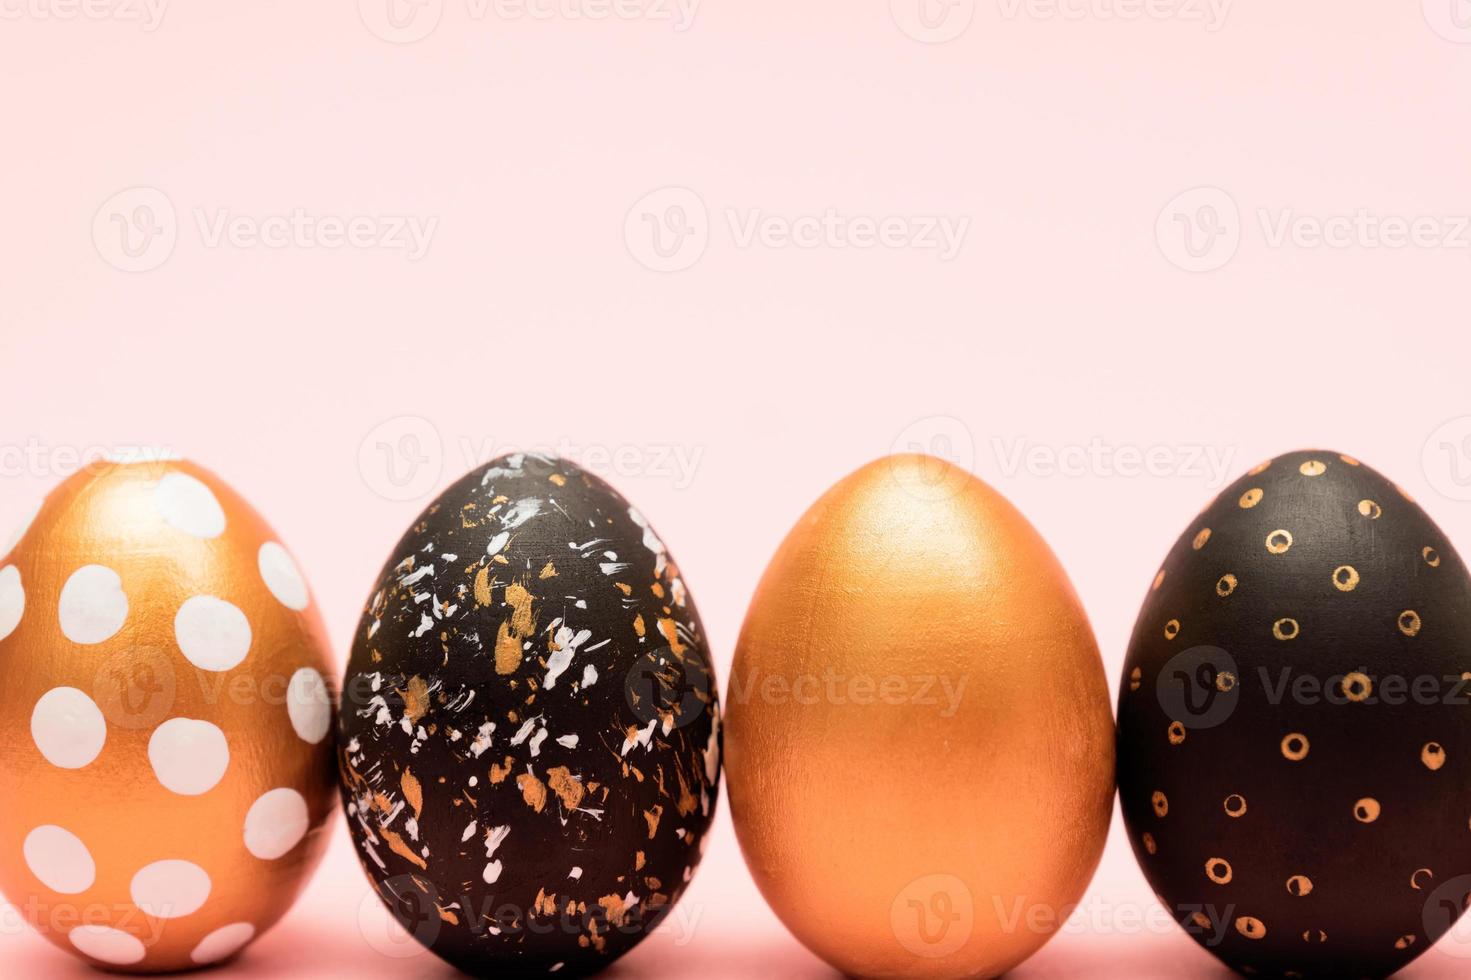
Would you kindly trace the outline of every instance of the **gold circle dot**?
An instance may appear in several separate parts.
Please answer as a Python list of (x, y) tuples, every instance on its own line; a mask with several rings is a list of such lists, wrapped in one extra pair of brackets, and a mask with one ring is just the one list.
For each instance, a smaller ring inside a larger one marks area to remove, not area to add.
[(1422, 549), (1422, 556), (1426, 563), (1431, 567), (1439, 567), (1441, 560), (1440, 556), (1437, 550), (1428, 546)]
[(1262, 920), (1249, 916), (1240, 916), (1235, 921), (1235, 927), (1240, 934), (1249, 939), (1258, 940), (1263, 938), (1266, 934), (1266, 928)]
[(1167, 815), (1169, 807), (1167, 798), (1163, 792), (1158, 790), (1153, 792), (1151, 799), (1151, 805), (1156, 816), (1163, 817)]
[(1212, 857), (1205, 862), (1205, 870), (1208, 877), (1215, 883), (1224, 885), (1231, 881), (1233, 874), (1231, 866), (1224, 858)]
[(1394, 945), (1395, 949), (1404, 950), (1414, 945), (1416, 938), (1413, 934), (1405, 934), (1396, 939)]
[(1276, 529), (1266, 537), (1266, 549), (1273, 554), (1282, 554), (1287, 552), (1293, 544), (1293, 537), (1290, 532), (1284, 529)]
[(1171, 745), (1180, 745), (1186, 740), (1187, 730), (1181, 721), (1172, 721), (1168, 728), (1168, 739)]
[(1130, 672), (1129, 681), (1130, 691), (1137, 691), (1141, 685), (1142, 673), (1140, 668), (1136, 667)]
[(1291, 618), (1284, 618), (1276, 621), (1273, 626), (1273, 636), (1282, 641), (1289, 641), (1297, 638), (1300, 632), (1300, 627), (1296, 620)]
[(1209, 539), (1211, 535), (1211, 529), (1207, 527), (1198, 532), (1192, 543), (1193, 550), (1198, 550), (1202, 549)]
[(1302, 475), (1313, 477), (1321, 475), (1327, 470), (1326, 464), (1318, 460), (1309, 460), (1300, 465), (1299, 470)]
[(1378, 519), (1382, 514), (1382, 509), (1380, 505), (1371, 499), (1362, 499), (1358, 504), (1358, 512), (1363, 516), (1373, 520)]
[(1437, 742), (1428, 742), (1422, 747), (1421, 756), (1422, 763), (1429, 769), (1433, 771), (1442, 768), (1446, 760), (1445, 749)]
[(1281, 740), (1281, 751), (1284, 757), (1292, 761), (1300, 761), (1308, 755), (1310, 747), (1308, 738), (1303, 733), (1290, 733)]
[(1239, 794), (1232, 794), (1225, 799), (1223, 803), (1224, 812), (1229, 816), (1234, 818), (1238, 818), (1244, 815), (1247, 810), (1247, 804), (1245, 798)]
[(1365, 701), (1373, 692), (1373, 681), (1363, 672), (1355, 671), (1347, 674), (1343, 677), (1340, 685), (1343, 696), (1349, 701), (1357, 703)]
[(1311, 893), (1313, 889), (1313, 883), (1307, 876), (1301, 875), (1294, 875), (1287, 880), (1286, 885), (1287, 890), (1290, 894), (1300, 897), (1305, 896)]
[(1339, 459), (1348, 465), (1355, 466), (1360, 466), (1361, 462), (1357, 459), (1351, 456), (1344, 454), (1340, 454)]
[(1378, 801), (1370, 797), (1360, 798), (1354, 805), (1353, 812), (1355, 819), (1362, 823), (1371, 823), (1377, 820), (1381, 812), (1381, 807)]
[(1153, 855), (1157, 853), (1157, 845), (1155, 839), (1151, 833), (1146, 832), (1142, 834), (1141, 840), (1146, 853)]
[(1348, 565), (1343, 565), (1335, 569), (1333, 573), (1333, 583), (1338, 590), (1345, 592), (1353, 591), (1360, 582), (1360, 576), (1356, 569)]
[(1196, 912), (1191, 915), (1192, 923), (1199, 928), (1204, 929), (1209, 928), (1211, 924), (1210, 920), (1203, 912)]
[(1180, 622), (1176, 619), (1172, 619), (1164, 625), (1164, 635), (1167, 640), (1172, 640), (1178, 636), (1180, 629)]
[(1164, 569), (1160, 569), (1154, 579), (1151, 587), (1151, 591), (1157, 591), (1164, 581), (1166, 577), (1166, 572)]
[(1228, 693), (1236, 687), (1237, 682), (1237, 678), (1234, 673), (1227, 671), (1223, 671), (1217, 674), (1215, 683), (1216, 689), (1222, 693)]
[(1398, 628), (1405, 636), (1412, 637), (1418, 634), (1422, 625), (1419, 615), (1413, 610), (1404, 610), (1397, 619)]
[(1264, 494), (1263, 490), (1259, 488), (1251, 488), (1242, 494), (1238, 501), (1240, 508), (1245, 509), (1251, 509), (1262, 501)]
[(1321, 930), (1310, 930), (1304, 930), (1302, 937), (1305, 942), (1314, 942), (1321, 943), (1326, 942), (1327, 937), (1325, 931)]
[(1216, 584), (1216, 592), (1218, 596), (1223, 597), (1231, 595), (1239, 582), (1234, 574), (1227, 573), (1220, 578)]

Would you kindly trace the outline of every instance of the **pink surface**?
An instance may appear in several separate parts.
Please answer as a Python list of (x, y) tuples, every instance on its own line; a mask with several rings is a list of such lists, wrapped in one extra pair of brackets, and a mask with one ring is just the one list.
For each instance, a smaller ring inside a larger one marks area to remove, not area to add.
[[(389, 22), (385, 1), (227, 5), (20, 0), (0, 6), (0, 127), (6, 145), (0, 256), (0, 527), (13, 523), (86, 452), (145, 444), (167, 447), (216, 470), (271, 519), (310, 575), (341, 657), (372, 578), (410, 518), (457, 474), (510, 448), (551, 447), (609, 478), (653, 519), (682, 565), (726, 673), (746, 602), (773, 548), (805, 506), (842, 474), (893, 448), (924, 448), (959, 460), (1009, 495), (1045, 534), (1074, 577), (1115, 681), (1135, 611), (1165, 549), (1223, 481), (1277, 452), (1314, 444), (1354, 454), (1401, 482), (1463, 547), (1471, 538), (1471, 403), (1466, 390), (1471, 128), (1471, 9), (1461, 0), (1390, 4), (967, 0), (919, 9), (917, 0), (635, 3), (602, 20), (582, 6), (432, 0)], [(708, 857), (675, 921), (628, 958), (615, 976), (828, 976), (773, 920), (747, 876), (723, 805)], [(398, 956), (339, 827), (329, 861), (290, 917), (232, 969), (243, 975), (448, 975), (430, 956)], [(1153, 902), (1116, 825), (1082, 924), (1057, 939), (1017, 975), (1176, 976), (1220, 971), (1171, 927), (1139, 922)], [(5, 913), (0, 952), (13, 975), (81, 971)], [(1425, 955), (1407, 976), (1451, 975), (1471, 952), (1471, 936)]]

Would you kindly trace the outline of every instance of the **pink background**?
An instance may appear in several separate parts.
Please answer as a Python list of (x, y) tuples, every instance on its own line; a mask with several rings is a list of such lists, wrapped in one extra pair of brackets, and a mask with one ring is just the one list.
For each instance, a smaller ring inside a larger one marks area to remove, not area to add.
[[(1008, 494), (1044, 532), (1074, 576), (1115, 684), (1135, 610), (1166, 548), (1224, 480), (1274, 453), (1315, 444), (1356, 455), (1400, 481), (1456, 539), (1471, 543), (1467, 298), (1471, 71), (1471, 3), (1236, 0), (1215, 23), (1202, 0), (1162, 0), (1142, 17), (1128, 0), (1026, 0), (928, 0), (930, 20), (917, 19), (918, 0), (704, 0), (684, 31), (642, 0), (643, 17), (594, 19), (568, 0), (539, 20), (468, 0), (430, 0), (395, 34), (382, 1), (178, 3), (150, 31), (106, 0), (84, 15), (63, 0), (7, 0), (0, 35), (5, 180), (0, 185), (1, 527), (15, 522), (87, 452), (145, 444), (169, 448), (212, 468), (256, 504), (297, 554), (327, 615), (339, 664), (370, 583), (400, 532), (436, 491), (470, 467), (512, 448), (550, 446), (609, 478), (652, 517), (681, 563), (726, 676), (745, 605), (776, 543), (813, 498), (847, 471), (894, 448), (925, 448), (960, 461)], [(714, 840), (677, 921), (625, 959), (615, 976), (830, 976), (774, 920), (745, 872), (723, 802)], [(328, 862), (290, 917), (232, 968), (243, 975), (449, 975), (432, 957), (395, 945), (338, 826)], [(1096, 911), (1019, 970), (1017, 976), (1173, 976), (1219, 969), (1174, 929), (1137, 923), (1153, 902), (1117, 824), (1087, 902)], [(320, 219), (396, 214), (434, 225), (426, 253), (298, 240), (277, 248), (209, 236), (221, 213), (252, 227), (297, 210)], [(897, 218), (901, 233), (940, 219), (968, 222), (959, 252), (862, 244), (861, 222)], [(0, 954), (15, 975), (77, 969), (6, 915)], [(830, 209), (861, 226), (782, 248), (777, 231)], [(1471, 952), (1471, 931), (1424, 956), (1406, 976), (1451, 976)], [(1310, 232), (1361, 210), (1380, 224), (1327, 246)], [(1419, 243), (1394, 247), (1394, 224), (1422, 218)], [(752, 210), (775, 219), (776, 233), (742, 235)], [(656, 253), (650, 219), (682, 246)], [(1285, 215), (1299, 221), (1296, 239), (1275, 235)], [(1140, 474), (1137, 454), (1154, 446), (1155, 466)]]

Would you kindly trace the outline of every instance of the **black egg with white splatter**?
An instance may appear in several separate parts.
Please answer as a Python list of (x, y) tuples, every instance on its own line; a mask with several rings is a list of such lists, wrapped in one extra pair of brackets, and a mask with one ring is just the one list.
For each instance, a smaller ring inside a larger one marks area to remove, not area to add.
[(1352, 457), (1327, 450), (1289, 453), (1257, 467), (1220, 494), (1180, 537), (1152, 582), (1131, 641), (1120, 692), (1118, 758), (1121, 805), (1136, 856), (1160, 900), (1194, 938), (1236, 971), (1263, 976), (1384, 976), (1404, 966), (1448, 931), (1471, 897), (1471, 576), (1445, 535), (1402, 489)]
[(644, 516), (602, 480), (564, 461), (527, 453), (497, 459), (454, 484), (415, 521), (386, 564), (357, 629), (344, 688), (340, 757), (344, 800), (360, 860), (389, 909), (420, 941), (463, 971), (492, 975), (581, 974), (598, 970), (634, 946), (670, 913), (700, 861), (716, 803), (720, 763), (719, 702), (704, 631), (675, 561)]

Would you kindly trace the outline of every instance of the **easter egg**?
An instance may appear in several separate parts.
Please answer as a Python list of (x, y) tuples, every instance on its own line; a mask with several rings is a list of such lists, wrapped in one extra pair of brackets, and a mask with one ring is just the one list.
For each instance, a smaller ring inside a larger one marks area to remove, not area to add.
[(1264, 976), (1384, 976), (1409, 963), (1451, 927), (1471, 892), (1471, 581), (1456, 550), (1422, 509), (1391, 481), (1352, 457), (1329, 451), (1292, 452), (1262, 464), (1231, 485), (1184, 530), (1152, 582), (1132, 636), (1119, 697), (1119, 780), (1122, 809), (1137, 859), (1160, 899), (1193, 938), (1232, 968)]
[(567, 462), (525, 453), (493, 461), (452, 485), (419, 516), (389, 556), (358, 625), (345, 684), (340, 738), (344, 804), (361, 863), (390, 911), (421, 942), (463, 971), (484, 975), (579, 974), (597, 970), (633, 947), (668, 915), (699, 863), (716, 803), (720, 763), (720, 710), (704, 630), (675, 561), (646, 518), (605, 482)]
[(1066, 920), (1097, 866), (1112, 812), (1114, 731), (1103, 667), (1086, 615), (1061, 565), (1037, 531), (1005, 498), (970, 474), (936, 458), (906, 455), (878, 460), (840, 481), (808, 510), (783, 541), (760, 581), (741, 632), (728, 693), (726, 745), (731, 809), (743, 853), (767, 902), (800, 942), (845, 974), (860, 977), (993, 977), (1011, 969), (1040, 947)]
[(52, 492), (0, 560), (0, 720), (5, 748), (0, 774), (0, 884), (11, 903), (49, 940), (101, 968), (138, 973), (178, 971), (228, 960), (285, 914), (321, 856), (335, 782), (327, 646), (320, 618), (297, 564), (259, 514), (213, 474), (184, 461), (126, 463), (99, 462), (77, 473)]

